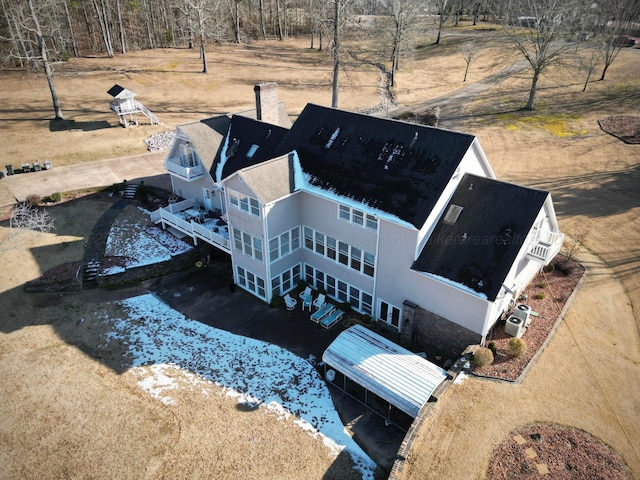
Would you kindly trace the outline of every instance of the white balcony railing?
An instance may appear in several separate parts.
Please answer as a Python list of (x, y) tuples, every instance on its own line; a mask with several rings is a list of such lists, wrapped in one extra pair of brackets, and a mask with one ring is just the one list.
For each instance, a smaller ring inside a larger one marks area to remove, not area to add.
[(564, 234), (559, 232), (543, 231), (538, 235), (538, 239), (530, 244), (527, 254), (528, 258), (546, 265), (558, 254), (563, 244)]
[(169, 173), (177, 176), (185, 180), (189, 181), (193, 181), (200, 178), (204, 175), (204, 170), (202, 165), (197, 165), (193, 166), (183, 165), (181, 161), (180, 157), (169, 159), (166, 163), (166, 168)]
[(151, 213), (150, 217), (153, 223), (162, 223), (163, 228), (170, 226), (192, 237), (195, 244), (200, 239), (219, 248), (227, 253), (231, 253), (228, 229), (226, 225), (221, 225), (218, 219), (202, 218), (199, 213), (192, 209), (195, 205), (195, 199), (191, 198), (178, 203), (161, 208)]

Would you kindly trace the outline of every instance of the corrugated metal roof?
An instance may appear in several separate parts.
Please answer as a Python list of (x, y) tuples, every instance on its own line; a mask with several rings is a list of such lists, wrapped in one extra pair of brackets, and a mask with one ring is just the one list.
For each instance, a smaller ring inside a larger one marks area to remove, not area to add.
[(341, 333), (329, 346), (323, 354), (323, 361), (328, 365), (409, 415), (415, 417), (434, 391), (447, 377), (446, 371), (436, 365), (388, 340), (360, 325), (356, 325)]

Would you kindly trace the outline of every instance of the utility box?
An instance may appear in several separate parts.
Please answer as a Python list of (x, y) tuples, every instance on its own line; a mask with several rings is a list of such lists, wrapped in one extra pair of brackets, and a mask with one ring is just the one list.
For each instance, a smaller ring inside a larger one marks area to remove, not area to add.
[(523, 320), (514, 316), (510, 316), (507, 320), (504, 328), (505, 334), (509, 335), (513, 337), (521, 338), (525, 330), (525, 326)]

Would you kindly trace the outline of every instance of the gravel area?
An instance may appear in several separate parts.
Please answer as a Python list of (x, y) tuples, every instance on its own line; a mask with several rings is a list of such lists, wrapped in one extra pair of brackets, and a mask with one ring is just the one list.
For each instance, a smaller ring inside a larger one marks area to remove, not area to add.
[(495, 448), (488, 467), (487, 478), (491, 480), (523, 479), (544, 477), (559, 480), (632, 480), (631, 473), (622, 458), (607, 445), (584, 431), (555, 424), (536, 423), (519, 428), (511, 433), (504, 441)]
[(500, 321), (487, 338), (487, 345), (493, 341), (497, 352), (493, 364), (481, 367), (472, 366), (470, 371), (475, 375), (514, 381), (518, 379), (537, 352), (544, 346), (546, 340), (553, 331), (563, 307), (584, 273), (584, 267), (573, 261), (568, 261), (562, 255), (558, 255), (551, 263), (554, 267), (553, 271), (539, 273), (532, 281), (522, 294), (520, 302), (529, 305), (534, 313), (530, 325), (521, 337), (527, 345), (527, 352), (519, 358), (509, 354), (508, 343), (512, 337), (504, 332), (505, 320)]

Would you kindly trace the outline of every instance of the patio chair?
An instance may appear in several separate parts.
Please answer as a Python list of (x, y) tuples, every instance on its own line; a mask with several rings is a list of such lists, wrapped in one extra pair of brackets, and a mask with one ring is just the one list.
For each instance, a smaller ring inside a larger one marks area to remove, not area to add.
[(321, 320), (320, 323), (324, 329), (329, 329), (337, 323), (341, 319), (345, 312), (339, 309), (335, 309)]
[(300, 298), (303, 299), (308, 296), (312, 295), (312, 291), (311, 287), (307, 286), (299, 295)]
[(285, 305), (287, 310), (294, 310), (297, 304), (297, 300), (293, 298), (287, 293), (284, 297)]
[(325, 294), (320, 293), (313, 302), (313, 307), (314, 305), (315, 309), (319, 309), (325, 305), (326, 303), (326, 298)]
[(318, 323), (325, 317), (335, 310), (334, 306), (328, 303), (325, 304), (325, 305), (311, 315), (310, 318), (313, 322)]

